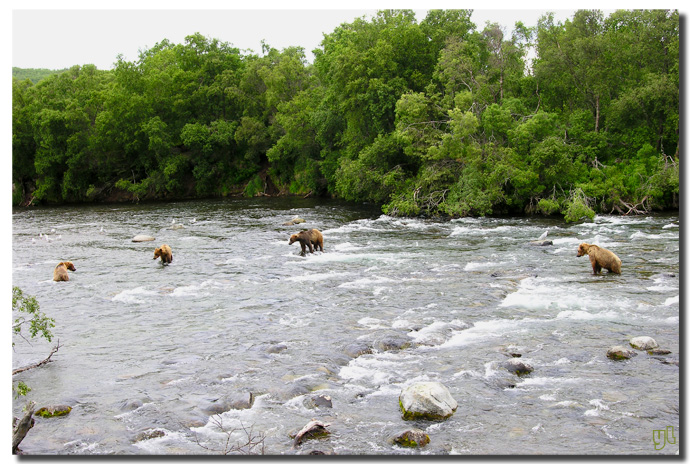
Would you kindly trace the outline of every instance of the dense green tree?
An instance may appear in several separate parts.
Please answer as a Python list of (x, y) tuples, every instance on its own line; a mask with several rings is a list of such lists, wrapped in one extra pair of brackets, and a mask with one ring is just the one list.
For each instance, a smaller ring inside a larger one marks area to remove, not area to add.
[(676, 10), (621, 10), (606, 16), (598, 10), (580, 10), (563, 22), (556, 22), (552, 14), (544, 14), (533, 29), (517, 21), (510, 38), (492, 21), (477, 27), (471, 20), (473, 10), (430, 10), (420, 23), (411, 10), (384, 10), (339, 26), (324, 36), (312, 66), (299, 46), (278, 50), (263, 42), (261, 54), (243, 54), (230, 44), (193, 33), (179, 45), (163, 40), (131, 62), (119, 56), (113, 71), (98, 71), (92, 66), (76, 67), (41, 79), (38, 83), (13, 78), (13, 203), (154, 199), (272, 193), (335, 196), (354, 201), (376, 202), (390, 215), (458, 216), (509, 213), (562, 214), (568, 221), (589, 218), (597, 212), (640, 213), (679, 206), (679, 16)]

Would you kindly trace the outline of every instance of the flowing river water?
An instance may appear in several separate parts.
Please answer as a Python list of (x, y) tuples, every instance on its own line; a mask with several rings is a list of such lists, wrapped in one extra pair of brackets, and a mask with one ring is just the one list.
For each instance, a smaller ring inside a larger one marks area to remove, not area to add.
[[(26, 454), (217, 454), (255, 442), (254, 451), (274, 455), (319, 452), (340, 454), (505, 455), (528, 454), (676, 454), (679, 448), (680, 383), (679, 366), (680, 247), (678, 214), (639, 217), (597, 216), (593, 222), (574, 224), (544, 218), (473, 218), (445, 221), (391, 218), (372, 207), (323, 200), (261, 198), (148, 204), (17, 209), (12, 212), (12, 282), (26, 293), (37, 297), (43, 312), (55, 319), (54, 342), (16, 340), (11, 363), (16, 368), (44, 359), (58, 339), (61, 346), (52, 363), (14, 376), (32, 389), (28, 397), (13, 401), (13, 414), (18, 417), (27, 398), (40, 406), (63, 404), (73, 407), (68, 416), (39, 419), (20, 446)], [(447, 387), (459, 405), (453, 416), (443, 422), (403, 421), (398, 400), (403, 388), (419, 381), (439, 381)], [(588, 257), (575, 257), (580, 242), (596, 243), (613, 251), (622, 259), (622, 275), (592, 275)], [(643, 351), (628, 361), (612, 361), (605, 356), (608, 348), (645, 334), (672, 353), (654, 356)], [(288, 245), (288, 237), (305, 227), (323, 231), (325, 251), (299, 257), (299, 243)], [(330, 436), (294, 446), (291, 436), (314, 418), (329, 424)], [(422, 449), (401, 448), (389, 440), (399, 432), (415, 427), (426, 431), (431, 442)], [(531, 375), (516, 377), (501, 366), (514, 354), (535, 368)], [(69, 259), (77, 267), (69, 282), (52, 282), (53, 267)], [(167, 267), (152, 258), (155, 246), (170, 244), (175, 259)], [(655, 448), (654, 431), (672, 427), (676, 435)], [(251, 396), (254, 404), (241, 410), (231, 402)], [(529, 245), (546, 231), (550, 246)], [(154, 242), (131, 242), (138, 233), (156, 237)], [(281, 225), (296, 216), (306, 219), (305, 224)]]

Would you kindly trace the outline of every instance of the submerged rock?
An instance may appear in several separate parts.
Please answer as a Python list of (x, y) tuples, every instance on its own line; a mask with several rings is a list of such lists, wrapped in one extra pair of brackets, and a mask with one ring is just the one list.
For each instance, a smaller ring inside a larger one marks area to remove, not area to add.
[(404, 447), (409, 447), (413, 448), (422, 447), (426, 446), (430, 441), (429, 435), (423, 431), (419, 429), (414, 428), (406, 431), (393, 438), (393, 442), (398, 445)]
[(634, 348), (640, 350), (651, 350), (659, 347), (658, 343), (652, 338), (647, 336), (639, 336), (631, 339), (629, 343)]
[(403, 390), (399, 397), (399, 402), (403, 415), (403, 419), (408, 420), (424, 419), (429, 420), (444, 420), (451, 416), (457, 408), (458, 404), (444, 385), (438, 382), (419, 382), (410, 386)]
[(306, 406), (313, 408), (333, 408), (331, 396), (325, 395), (316, 395), (310, 397), (306, 402)]
[(279, 353), (287, 349), (287, 345), (286, 345), (282, 343), (277, 343), (279, 344), (274, 344), (269, 346), (266, 350), (266, 352), (272, 354)]
[(303, 219), (298, 217), (296, 217), (291, 220), (284, 223), (282, 224), (285, 226), (289, 226), (307, 222)]
[(70, 413), (72, 408), (66, 405), (53, 405), (49, 406), (43, 407), (35, 411), (34, 415), (45, 418), (64, 416)]
[(139, 242), (154, 241), (155, 239), (154, 237), (146, 235), (135, 235), (137, 236), (133, 237), (132, 242)]
[(143, 401), (136, 399), (134, 400), (126, 400), (121, 403), (120, 404), (120, 409), (124, 411), (131, 411), (139, 408), (143, 406)]
[(165, 436), (165, 431), (160, 429), (147, 429), (136, 436), (134, 440), (136, 442), (158, 438)]
[(356, 358), (364, 354), (369, 354), (373, 353), (373, 349), (368, 343), (361, 341), (357, 341), (345, 347), (344, 352), (346, 355), (352, 358)]
[(648, 354), (653, 355), (667, 355), (672, 353), (670, 350), (657, 348), (658, 349), (647, 350)]
[(534, 368), (529, 364), (516, 357), (514, 357), (503, 363), (502, 366), (510, 372), (516, 375), (521, 376), (526, 375), (533, 372)]
[(532, 241), (528, 242), (529, 245), (534, 246), (548, 246), (553, 245), (553, 242), (550, 240), (535, 240), (537, 241)]
[(253, 406), (254, 400), (254, 394), (250, 391), (245, 393), (238, 393), (213, 401), (212, 404), (204, 408), (204, 412), (212, 415), (215, 414), (220, 414), (229, 410), (234, 410), (249, 409)]
[(623, 346), (615, 346), (610, 348), (607, 352), (607, 358), (614, 360), (622, 360), (629, 359), (637, 355), (637, 353)]
[(400, 332), (393, 330), (385, 330), (381, 331), (378, 331), (363, 337), (360, 339), (375, 351), (386, 351), (401, 350), (413, 347), (414, 344), (412, 340), (406, 332)]
[(299, 446), (303, 440), (307, 439), (316, 438), (321, 438), (329, 435), (331, 433), (326, 428), (331, 425), (314, 419), (308, 423), (298, 432), (294, 436), (293, 447)]

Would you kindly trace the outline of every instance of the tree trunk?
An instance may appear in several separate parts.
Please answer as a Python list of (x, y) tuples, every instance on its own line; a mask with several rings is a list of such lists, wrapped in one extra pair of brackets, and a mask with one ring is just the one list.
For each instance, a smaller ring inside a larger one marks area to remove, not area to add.
[(34, 411), (35, 403), (31, 402), (27, 404), (26, 413), (18, 423), (13, 427), (12, 446), (12, 453), (17, 455), (18, 447), (19, 445), (33, 425), (33, 418), (32, 418)]

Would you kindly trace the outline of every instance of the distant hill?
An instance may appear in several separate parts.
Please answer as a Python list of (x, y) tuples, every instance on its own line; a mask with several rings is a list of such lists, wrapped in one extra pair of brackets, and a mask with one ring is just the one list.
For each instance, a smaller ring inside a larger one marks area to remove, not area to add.
[(54, 70), (33, 68), (22, 68), (12, 67), (12, 76), (20, 80), (30, 79), (34, 84), (43, 79), (53, 74), (57, 74), (66, 71), (67, 69), (58, 70)]

